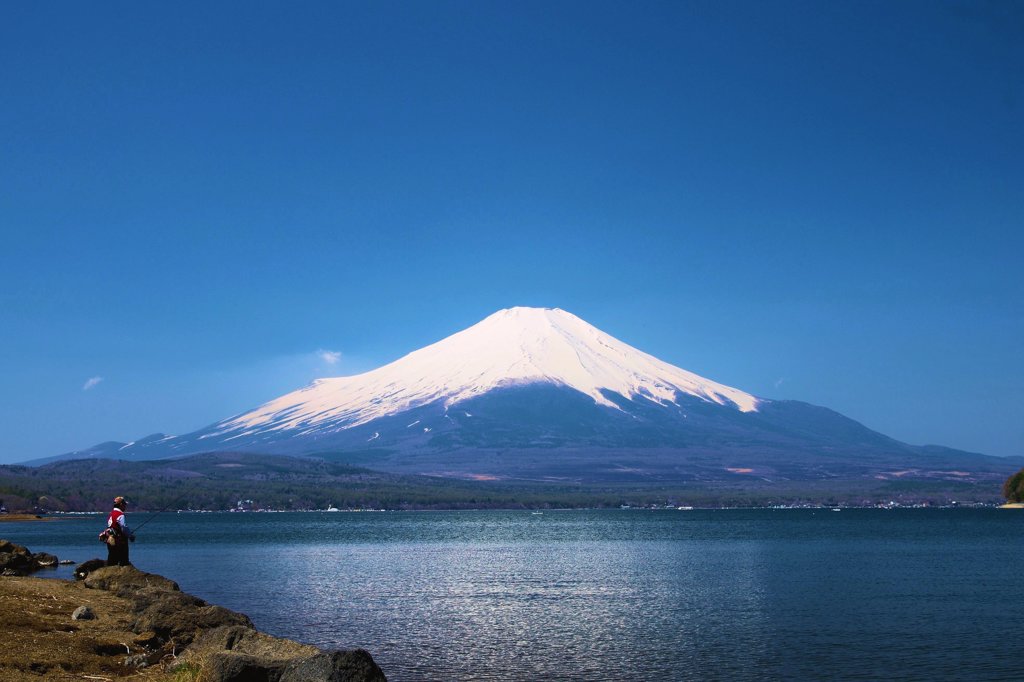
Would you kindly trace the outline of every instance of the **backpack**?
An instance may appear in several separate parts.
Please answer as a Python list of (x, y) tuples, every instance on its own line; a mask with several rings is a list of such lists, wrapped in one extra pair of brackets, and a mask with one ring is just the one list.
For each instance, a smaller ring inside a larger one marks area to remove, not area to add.
[(110, 523), (106, 529), (99, 534), (99, 540), (112, 547), (119, 543), (123, 534), (121, 527), (117, 523), (116, 511), (118, 517), (124, 513), (115, 508), (108, 519), (108, 523)]
[(117, 536), (112, 528), (107, 528), (99, 534), (98, 539), (106, 544), (110, 546), (114, 546), (117, 542)]

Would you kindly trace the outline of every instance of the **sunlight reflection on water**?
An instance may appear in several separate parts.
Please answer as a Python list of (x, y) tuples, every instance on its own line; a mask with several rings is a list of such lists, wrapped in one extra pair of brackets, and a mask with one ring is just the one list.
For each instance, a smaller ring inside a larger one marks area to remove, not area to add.
[[(1016, 663), (999, 634), (981, 626), (1004, 618), (1006, 595), (1021, 594), (1024, 580), (1013, 568), (1024, 537), (1023, 526), (999, 511), (847, 512), (840, 516), (801, 511), (733, 511), (710, 512), (549, 512), (542, 516), (521, 512), (452, 512), (448, 513), (181, 515), (164, 519), (132, 548), (138, 567), (173, 577), (185, 590), (247, 614), (265, 631), (326, 647), (367, 648), (392, 680), (531, 679), (601, 680), (774, 679), (1013, 679)], [(87, 522), (21, 525), (22, 544), (81, 560), (99, 552), (81, 540)]]

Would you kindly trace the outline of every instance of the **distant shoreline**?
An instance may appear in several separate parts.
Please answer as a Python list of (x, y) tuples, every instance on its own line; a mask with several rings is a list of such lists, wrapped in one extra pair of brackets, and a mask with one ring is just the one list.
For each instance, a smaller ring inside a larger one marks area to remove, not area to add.
[[(1024, 508), (1024, 503), (989, 504), (976, 503), (972, 504), (918, 504), (872, 505), (843, 504), (835, 505), (762, 505), (710, 506), (659, 506), (626, 505), (615, 507), (462, 507), (446, 508), (442, 507), (383, 509), (290, 509), (213, 510), (191, 509), (171, 510), (163, 513), (169, 516), (184, 514), (209, 514), (254, 515), (290, 513), (305, 514), (358, 514), (445, 512), (475, 512), (498, 511), (502, 512), (547, 513), (585, 511), (750, 511), (764, 510), (787, 511), (858, 510), (862, 511), (873, 510), (883, 511), (906, 510), (997, 509)], [(29, 513), (19, 513), (0, 515), (0, 521), (21, 522), (50, 521), (74, 519), (82, 520), (103, 515), (102, 511), (51, 511), (40, 515)], [(136, 510), (136, 514), (142, 517), (154, 513), (147, 510)]]
[(27, 513), (14, 513), (10, 514), (0, 514), (0, 522), (17, 521), (50, 521), (55, 520), (56, 517), (50, 516), (45, 516)]

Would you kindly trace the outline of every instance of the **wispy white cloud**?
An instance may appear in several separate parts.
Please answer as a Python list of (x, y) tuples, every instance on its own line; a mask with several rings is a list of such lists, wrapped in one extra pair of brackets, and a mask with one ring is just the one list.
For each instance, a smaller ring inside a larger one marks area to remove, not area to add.
[(778, 388), (783, 384), (787, 382), (786, 378), (782, 377), (782, 378), (777, 379), (774, 383), (775, 388)]
[(317, 351), (318, 357), (324, 362), (330, 365), (334, 365), (338, 363), (342, 356), (341, 352), (321, 349)]
[(86, 380), (82, 387), (82, 391), (87, 391), (92, 389), (105, 379), (100, 376), (93, 376)]

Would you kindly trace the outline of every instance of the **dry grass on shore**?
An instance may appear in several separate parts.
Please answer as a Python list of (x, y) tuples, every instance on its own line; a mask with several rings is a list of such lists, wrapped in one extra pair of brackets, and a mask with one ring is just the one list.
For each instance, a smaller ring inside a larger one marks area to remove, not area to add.
[[(0, 582), (0, 657), (0, 679), (5, 681), (74, 680), (109, 681), (127, 679), (161, 682), (172, 682), (177, 678), (160, 664), (139, 670), (122, 664), (128, 655), (142, 650), (140, 642), (147, 637), (131, 632), (131, 610), (126, 600), (104, 591), (86, 589), (83, 584), (63, 580), (26, 577), (1, 577)], [(73, 610), (82, 605), (89, 605), (97, 616), (94, 620), (72, 620)]]

